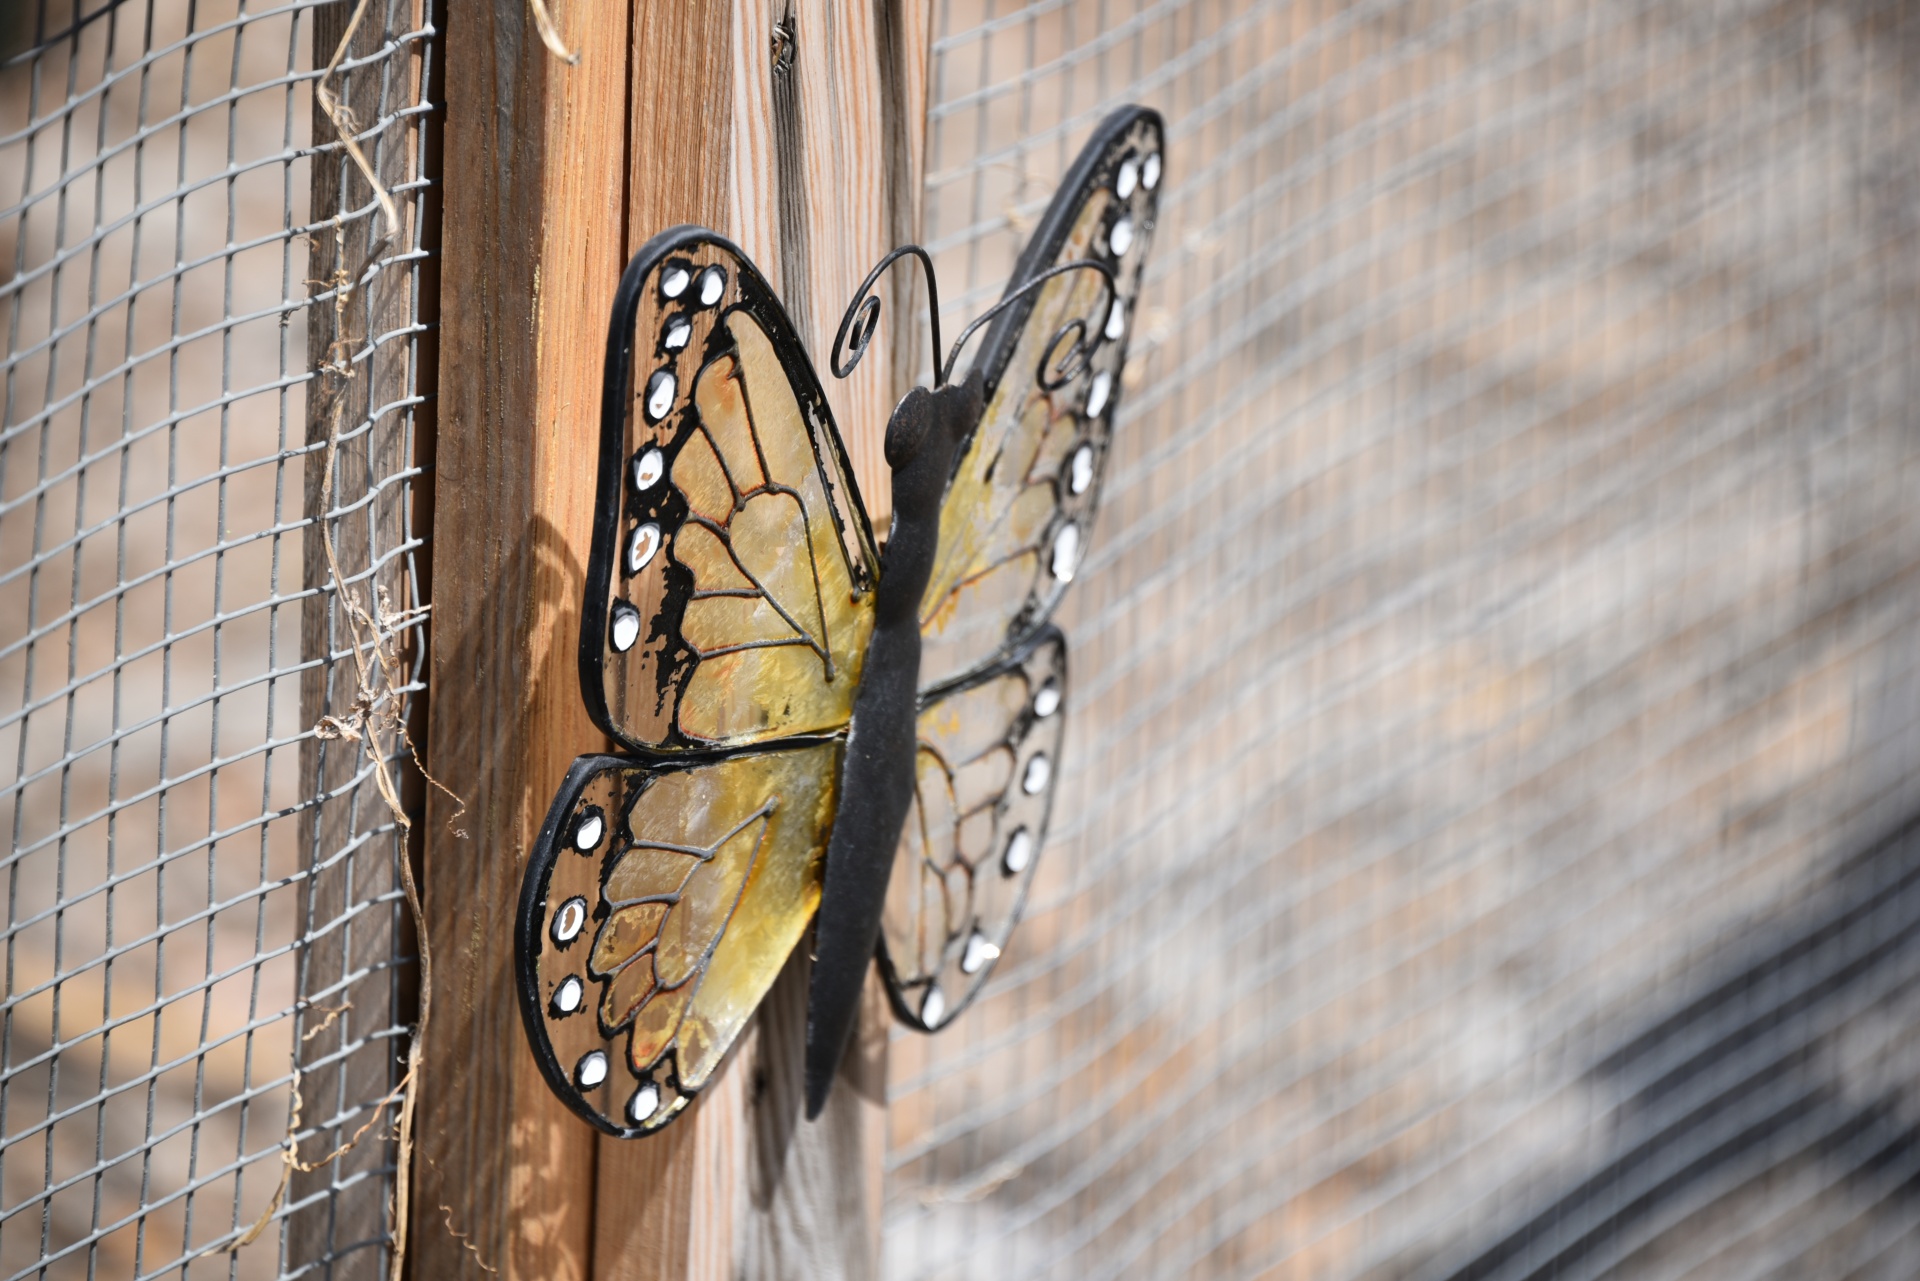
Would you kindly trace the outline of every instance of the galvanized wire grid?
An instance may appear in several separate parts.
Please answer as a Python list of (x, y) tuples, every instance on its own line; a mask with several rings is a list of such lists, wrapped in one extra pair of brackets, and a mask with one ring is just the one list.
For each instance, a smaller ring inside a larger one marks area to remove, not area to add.
[(941, 1036), (894, 1038), (887, 1227), (889, 1277), (1909, 1277), (1920, 1274), (1920, 840), (1904, 833), (1920, 806), (1920, 505), (1920, 20), (1896, 1), (1652, 0), (939, 0), (928, 141), (927, 228), (957, 320), (997, 294), (1024, 232), (1097, 118), (1130, 99), (1166, 112), (1170, 162), (1127, 398), (1089, 561), (1063, 611), (1074, 670), (1061, 794), (1031, 904), (986, 997)]
[[(42, 0), (0, 13), (0, 319), (7, 331), (0, 479), (0, 751), (8, 774), (0, 808), (8, 833), (5, 1015), (0, 1027), (0, 1273), (55, 1277), (374, 1275), (384, 1270), (392, 1160), (390, 1093), (410, 1007), (407, 935), (393, 876), (404, 842), (356, 733), (366, 714), (420, 690), (412, 561), (422, 544), (413, 511), (424, 230), (432, 29), (410, 3), (374, 2), (336, 82), (358, 139), (398, 201), (401, 234), (383, 242), (379, 206), (315, 104), (315, 80), (344, 29), (350, 5), (192, 0)], [(315, 522), (328, 434), (338, 426), (336, 479), (327, 512), (349, 593), (377, 617), (394, 680), (363, 683)], [(285, 1163), (297, 1082), (297, 1112), (298, 1172)], [(365, 1125), (362, 1141), (336, 1160), (325, 1158)]]

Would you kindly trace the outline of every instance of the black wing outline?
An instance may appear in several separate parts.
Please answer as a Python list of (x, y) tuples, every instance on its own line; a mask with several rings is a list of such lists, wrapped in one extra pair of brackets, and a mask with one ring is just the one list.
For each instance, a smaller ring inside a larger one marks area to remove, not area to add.
[[(1015, 266), (1002, 297), (1010, 297), (1037, 276), (1054, 266), (1081, 210), (1093, 191), (1109, 184), (1133, 146), (1145, 146), (1148, 141), (1165, 162), (1165, 126), (1158, 110), (1131, 104), (1114, 110), (1100, 122), (1064, 177)], [(1034, 304), (1031, 298), (1008, 309), (991, 327), (970, 367), (982, 372), (988, 396), (998, 388)], [(1151, 189), (1143, 187), (1149, 210), (1157, 213), (1157, 180)], [(1124, 361), (1125, 339), (1119, 345)]]
[[(610, 314), (603, 380), (593, 525), (578, 645), (578, 665), (583, 702), (594, 724), (625, 747), (658, 752), (715, 750), (714, 744), (686, 740), (676, 727), (660, 741), (647, 741), (625, 731), (606, 698), (606, 671), (610, 616), (628, 503), (629, 433), (636, 403), (636, 323), (656, 275), (676, 261), (715, 251), (730, 261), (726, 288), (733, 301), (719, 304), (724, 312), (739, 310), (749, 314), (769, 339), (807, 423), (817, 468), (857, 593), (870, 593), (878, 577), (878, 550), (852, 468), (814, 368), (781, 302), (746, 254), (729, 239), (703, 227), (687, 224), (665, 230), (647, 241), (624, 269)], [(684, 607), (685, 599), (669, 599), (658, 615), (640, 620), (641, 629), (666, 627), (668, 648), (683, 644), (672, 609)], [(682, 411), (696, 382), (684, 377), (665, 421)], [(683, 687), (693, 668), (686, 665), (677, 677)], [(662, 537), (670, 540), (677, 530), (662, 527)]]
[[(915, 802), (897, 852), (879, 958), (892, 1009), (903, 1024), (930, 1033), (952, 1022), (978, 996), (1021, 915), (1035, 875), (1051, 817), (1069, 688), (1066, 637), (1049, 624), (1004, 662), (953, 685), (922, 703)], [(940, 736), (936, 728), (941, 709), (1010, 679), (1019, 682), (1018, 708), (996, 729)], [(1007, 778), (995, 793), (974, 799), (970, 808), (927, 803), (926, 789), (950, 784), (959, 770), (1003, 751), (1009, 754)], [(934, 888), (943, 877), (949, 882), (937, 892), (967, 895), (957, 925), (929, 920), (923, 887)], [(937, 959), (898, 955), (906, 915), (912, 915), (918, 930), (938, 929)], [(966, 760), (944, 758), (945, 745), (972, 736), (979, 748)], [(931, 846), (950, 837), (952, 858), (943, 868), (923, 863)], [(990, 818), (974, 850), (963, 849), (967, 824)], [(1024, 790), (1036, 757), (1044, 760), (1044, 777), (1032, 792)], [(929, 992), (941, 992), (938, 1011), (928, 1010)], [(950, 830), (924, 835), (935, 823), (950, 823)]]
[[(1132, 105), (1113, 112), (1098, 126), (1069, 171), (1024, 250), (969, 373), (982, 379), (986, 409), (957, 451), (941, 519), (942, 549), (920, 614), (926, 645), (920, 688), (927, 695), (966, 680), (1017, 651), (1051, 617), (1084, 555), (1100, 493), (1135, 315), (1157, 213), (1159, 178), (1165, 159), (1164, 123), (1154, 110)], [(1081, 367), (1063, 379), (1048, 367), (1074, 325), (1086, 322), (1073, 307), (1039, 321), (1036, 311), (1048, 297), (1071, 304), (1073, 288), (1102, 305), (1112, 299), (1103, 334)], [(1031, 288), (1040, 278), (1090, 260), (1111, 273), (1111, 285), (1094, 272), (1069, 273), (1040, 293)], [(1057, 333), (1028, 332), (1036, 323), (1049, 328), (1057, 319), (1065, 322)]]

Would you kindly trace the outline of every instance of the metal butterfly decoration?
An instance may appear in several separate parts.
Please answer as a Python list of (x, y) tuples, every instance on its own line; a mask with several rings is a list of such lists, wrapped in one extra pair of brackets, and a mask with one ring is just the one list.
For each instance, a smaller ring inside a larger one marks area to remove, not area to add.
[[(1080, 563), (1103, 469), (1164, 159), (1159, 114), (1133, 106), (1107, 117), (1071, 168), (996, 305), (966, 328), (942, 364), (931, 262), (918, 246), (895, 251), (872, 270), (838, 328), (830, 369), (845, 378), (868, 346), (880, 317), (874, 282), (905, 255), (925, 268), (934, 318), (935, 387), (912, 390), (893, 411), (884, 441), (894, 489), (891, 533), (881, 556), (816, 374), (779, 300), (739, 249), (709, 230), (682, 226), (652, 238), (623, 273), (609, 327), (594, 524), (579, 652), (583, 698), (594, 721), (627, 750), (578, 758), (554, 798), (525, 873), (516, 936), (517, 985), (528, 1037), (549, 1084), (581, 1116), (610, 1135), (639, 1136), (663, 1127), (707, 1084), (818, 911), (805, 1050), (808, 1116), (818, 1115), (853, 1026), (868, 961), (877, 954), (896, 1015), (925, 1032), (947, 1024), (979, 990), (1015, 923), (1044, 839), (1064, 716), (1066, 640), (1048, 620)], [(949, 377), (969, 338), (986, 334), (964, 380)]]

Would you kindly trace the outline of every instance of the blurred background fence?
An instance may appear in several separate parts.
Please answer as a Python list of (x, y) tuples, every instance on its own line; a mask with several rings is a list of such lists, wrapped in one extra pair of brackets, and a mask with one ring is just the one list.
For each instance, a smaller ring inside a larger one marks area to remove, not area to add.
[[(1920, 738), (1916, 738), (1920, 425), (1920, 19), (1895, 0), (1359, 0), (935, 0), (925, 222), (955, 322), (986, 305), (1076, 147), (1109, 106), (1143, 100), (1168, 116), (1168, 184), (1092, 559), (1063, 616), (1075, 653), (1063, 790), (1033, 901), (987, 996), (942, 1037), (894, 1037), (885, 1254), (890, 1277), (1911, 1277), (1920, 1274)], [(337, 119), (315, 97), (352, 14), (345, 3), (38, 0), (0, 16), (0, 313), (8, 332), (0, 461), (0, 817), (9, 825), (6, 1004), (0, 1042), (0, 1270), (9, 1276), (377, 1275), (386, 1265), (394, 1108), (415, 994), (397, 872), (407, 838), (377, 779), (418, 707), (431, 471), (438, 33), (421, 4), (373, 0), (332, 78)], [(353, 167), (341, 134), (360, 145), (395, 199), (391, 217)]]
[(1920, 12), (1894, 1), (1408, 0), (999, 4), (946, 0), (932, 55), (926, 229), (957, 317), (985, 302), (1079, 142), (1109, 105), (1140, 99), (1167, 114), (1169, 182), (1092, 558), (1062, 617), (1074, 647), (1074, 696), (1057, 818), (1028, 914), (985, 999), (941, 1038), (896, 1035), (891, 1056), (890, 1277), (1912, 1277), (1920, 1274), (1920, 937), (1916, 710), (1920, 475)]

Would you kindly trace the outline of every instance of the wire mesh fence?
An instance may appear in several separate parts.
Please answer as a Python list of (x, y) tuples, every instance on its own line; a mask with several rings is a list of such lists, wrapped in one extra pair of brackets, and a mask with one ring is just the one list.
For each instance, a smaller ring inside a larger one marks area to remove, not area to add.
[[(418, 422), (430, 402), (431, 218), (422, 216), (431, 143), (434, 30), (418, 4), (372, 2), (346, 45), (352, 5), (41, 0), (0, 13), (0, 311), (8, 336), (0, 449), (0, 686), (7, 862), (6, 1002), (0, 1032), (0, 1270), (9, 1276), (372, 1275), (384, 1268), (398, 1053), (413, 999), (396, 874), (405, 832), (378, 783), (417, 684)], [(350, 156), (350, 137), (391, 192), (391, 217)]]
[(942, 0), (931, 68), (926, 229), (958, 317), (992, 297), (1057, 177), (1106, 108), (1143, 100), (1168, 118), (1168, 185), (1102, 512), (1082, 583), (1064, 609), (1076, 676), (1056, 824), (1028, 912), (986, 998), (940, 1038), (896, 1034), (890, 1058), (889, 1277), (1909, 1277), (1919, 1273), (1915, 847), (1916, 518), (1920, 25), (1899, 3), (1319, 0)]

